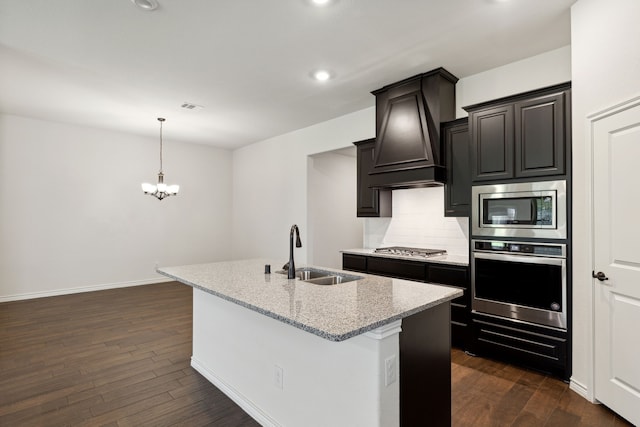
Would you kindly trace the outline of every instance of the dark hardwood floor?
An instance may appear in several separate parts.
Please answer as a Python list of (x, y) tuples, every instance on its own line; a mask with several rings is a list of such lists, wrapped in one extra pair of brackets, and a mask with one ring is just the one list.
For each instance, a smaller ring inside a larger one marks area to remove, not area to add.
[(159, 284), (45, 298), (0, 304), (0, 426), (57, 426), (64, 425), (153, 426), (178, 425), (255, 426), (259, 425), (233, 402), (190, 367), (192, 323), (192, 292), (190, 287), (173, 282)]
[[(245, 412), (190, 367), (192, 294), (190, 287), (173, 282), (167, 283), (5, 303), (0, 304), (0, 426), (166, 426), (173, 425), (196, 426), (258, 426)], [(452, 353), (453, 411), (453, 426), (616, 426), (629, 425), (604, 407), (590, 404), (572, 391), (561, 381), (508, 365), (469, 356), (455, 349)]]
[(457, 427), (470, 426), (554, 426), (562, 427), (581, 426), (603, 427), (612, 426), (633, 426), (604, 406), (592, 404), (570, 389), (569, 385), (558, 379), (507, 364), (469, 355), (455, 348), (452, 352), (452, 424)]

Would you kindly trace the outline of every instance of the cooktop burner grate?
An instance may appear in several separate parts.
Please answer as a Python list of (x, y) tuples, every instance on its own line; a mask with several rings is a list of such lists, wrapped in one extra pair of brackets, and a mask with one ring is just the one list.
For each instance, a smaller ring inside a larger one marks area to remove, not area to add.
[(378, 248), (373, 252), (383, 254), (389, 254), (405, 256), (418, 257), (429, 257), (446, 254), (446, 250), (438, 249), (417, 248), (405, 247), (394, 246), (392, 247)]

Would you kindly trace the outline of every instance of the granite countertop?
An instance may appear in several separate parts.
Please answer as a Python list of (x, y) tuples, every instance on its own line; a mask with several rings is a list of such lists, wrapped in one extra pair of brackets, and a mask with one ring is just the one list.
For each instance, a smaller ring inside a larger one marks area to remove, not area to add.
[(332, 285), (316, 285), (296, 279), (288, 280), (286, 274), (274, 273), (264, 275), (264, 265), (270, 264), (273, 272), (282, 265), (282, 261), (256, 259), (158, 268), (159, 273), (176, 280), (324, 338), (331, 341), (342, 341), (419, 312), (461, 296), (463, 292), (457, 288), (390, 278), (312, 266), (306, 266), (352, 276), (357, 275), (363, 279)]
[(444, 255), (429, 257), (417, 257), (389, 254), (374, 253), (374, 249), (361, 249), (358, 248), (354, 249), (346, 249), (341, 251), (342, 253), (371, 256), (387, 258), (391, 258), (423, 262), (446, 264), (464, 266), (469, 266), (469, 260), (468, 256), (446, 254)]

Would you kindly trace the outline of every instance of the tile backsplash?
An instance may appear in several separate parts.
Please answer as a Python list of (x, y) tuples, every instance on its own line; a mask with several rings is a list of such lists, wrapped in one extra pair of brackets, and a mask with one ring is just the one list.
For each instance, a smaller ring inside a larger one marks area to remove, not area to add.
[(393, 190), (393, 218), (369, 218), (364, 220), (364, 231), (363, 244), (365, 248), (375, 248), (383, 246), (403, 246), (442, 249), (446, 249), (449, 254), (456, 255), (468, 255), (469, 229), (468, 218), (444, 218), (444, 187), (429, 187), (416, 189)]

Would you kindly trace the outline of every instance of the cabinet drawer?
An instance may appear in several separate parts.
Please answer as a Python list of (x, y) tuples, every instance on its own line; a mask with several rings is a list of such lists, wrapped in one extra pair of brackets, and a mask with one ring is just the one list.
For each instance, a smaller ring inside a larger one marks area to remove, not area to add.
[(428, 267), (428, 277), (427, 279), (429, 282), (460, 287), (466, 290), (469, 286), (468, 273), (467, 274), (468, 268), (466, 267), (439, 265), (430, 264)]
[(567, 367), (568, 361), (567, 334), (559, 331), (547, 331), (537, 327), (520, 323), (509, 326), (509, 320), (500, 321), (474, 315), (471, 321), (472, 331), (472, 338), (471, 351), (480, 355), (484, 354), (537, 369), (564, 377), (568, 376)]
[(346, 270), (355, 271), (365, 273), (367, 272), (367, 257), (363, 256), (348, 254), (343, 254), (343, 269)]
[(426, 264), (420, 262), (416, 262), (392, 259), (370, 257), (368, 261), (368, 273), (411, 280), (426, 281)]

